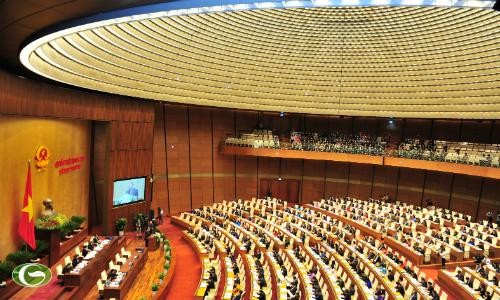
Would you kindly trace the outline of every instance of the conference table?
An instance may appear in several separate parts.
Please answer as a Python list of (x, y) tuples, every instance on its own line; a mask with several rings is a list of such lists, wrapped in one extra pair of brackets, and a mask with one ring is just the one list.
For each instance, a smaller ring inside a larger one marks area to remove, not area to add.
[(88, 284), (95, 285), (95, 279), (99, 277), (100, 272), (108, 267), (108, 262), (113, 259), (115, 253), (117, 252), (120, 245), (119, 242), (120, 238), (116, 237), (111, 237), (101, 241), (101, 246), (95, 247), (100, 251), (92, 251), (84, 258), (82, 262), (71, 271), (63, 275), (63, 282), (65, 286), (73, 287), (76, 286), (87, 286)]
[(106, 282), (106, 284), (103, 293), (103, 297), (106, 299), (114, 298), (117, 299), (123, 299), (134, 283), (137, 276), (141, 271), (143, 269), (148, 257), (148, 248), (141, 247), (135, 249), (131, 255), (127, 260), (124, 265), (121, 266), (120, 271), (123, 275), (122, 280), (112, 281)]

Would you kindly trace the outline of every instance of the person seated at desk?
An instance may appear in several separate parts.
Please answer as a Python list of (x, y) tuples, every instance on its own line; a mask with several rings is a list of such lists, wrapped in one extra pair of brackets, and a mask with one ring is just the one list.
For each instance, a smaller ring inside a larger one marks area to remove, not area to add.
[(342, 295), (344, 296), (344, 300), (350, 300), (354, 294), (355, 293), (355, 289), (353, 285), (350, 286), (350, 287), (344, 290)]
[(366, 286), (370, 289), (372, 288), (372, 284), (368, 276), (367, 276), (363, 274), (362, 278)]
[(82, 249), (81, 254), (83, 258), (84, 256), (84, 258), (88, 255), (90, 251), (89, 250), (85, 245)]
[(484, 267), (485, 266), (481, 267), (478, 273), (484, 278), (486, 279), (488, 278), (488, 274)]
[(234, 286), (232, 292), (232, 299), (234, 299), (239, 295), (241, 295), (242, 290), (240, 282), (240, 278), (238, 277), (237, 277), (234, 282)]
[(380, 262), (375, 266), (377, 266), (381, 273), (385, 275), (387, 274), (387, 270), (386, 265)]
[(338, 286), (342, 289), (344, 288), (345, 284), (342, 278), (338, 277), (337, 282)]
[(107, 275), (109, 279), (109, 280), (113, 281), (112, 280), (116, 279), (116, 278), (118, 275), (118, 273), (116, 269), (111, 269), (108, 273), (108, 275)]
[(77, 266), (79, 264), (80, 260), (79, 256), (78, 255), (74, 255), (73, 260), (72, 258), (72, 263), (71, 263), (73, 268)]
[(240, 300), (242, 299), (242, 295), (243, 291), (240, 290), (238, 293), (238, 294), (232, 296), (231, 300)]
[(455, 277), (459, 280), (463, 282), (464, 282), (464, 275), (461, 270), (458, 270), (456, 275)]
[(418, 295), (417, 291), (414, 290), (410, 296), (409, 300), (418, 300)]
[(63, 268), (62, 273), (65, 274), (71, 272), (73, 269), (73, 267), (71, 263), (66, 264)]
[(265, 293), (261, 290), (259, 290), (257, 299), (260, 300), (266, 300), (266, 296)]
[(217, 280), (217, 276), (215, 273), (215, 269), (213, 266), (209, 271), (209, 277), (207, 281), (207, 286), (206, 291), (204, 296), (206, 297), (210, 291), (210, 290), (215, 288), (215, 283)]
[(97, 234), (96, 234), (92, 237), (91, 242), (94, 244), (99, 244), (101, 243), (99, 239)]
[(431, 289), (433, 290), (429, 292), (429, 296), (430, 296), (432, 300), (440, 300), (440, 297), (437, 291), (433, 289)]
[(388, 276), (387, 276), (390, 281), (394, 281), (395, 277), (394, 278), (394, 273), (395, 272), (391, 271)]
[(374, 294), (375, 295), (375, 299), (378, 300), (384, 300), (385, 298), (385, 292), (383, 288), (379, 286), (376, 290)]
[(396, 284), (395, 290), (401, 294), (403, 297), (405, 294), (405, 290), (400, 281), (399, 280)]

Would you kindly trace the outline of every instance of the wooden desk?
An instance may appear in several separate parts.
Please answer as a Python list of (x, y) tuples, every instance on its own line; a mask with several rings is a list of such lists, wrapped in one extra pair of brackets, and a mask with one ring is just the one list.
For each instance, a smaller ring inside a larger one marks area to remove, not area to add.
[(376, 248), (363, 240), (358, 240), (363, 246), (367, 248), (380, 255), (382, 262), (388, 263), (393, 270), (398, 273), (404, 278), (405, 278), (409, 285), (411, 285), (415, 291), (419, 294), (420, 299), (427, 299), (428, 295), (423, 290), (424, 288), (420, 286), (420, 284), (409, 274), (395, 262), (388, 257), (387, 255), (380, 251)]
[(373, 274), (375, 279), (379, 284), (383, 286), (388, 296), (388, 300), (402, 300), (404, 295), (401, 295), (395, 291), (395, 284), (388, 280), (387, 276), (381, 275), (377, 269), (370, 260), (361, 253), (357, 252), (353, 247), (348, 245), (344, 241), (340, 241), (341, 245), (355, 257), (357, 257), (369, 271), (369, 273)]
[(424, 255), (413, 250), (408, 248), (400, 242), (391, 237), (387, 237), (383, 240), (387, 245), (388, 246), (392, 248), (410, 260), (414, 264), (418, 266), (423, 264), (424, 256)]
[[(496, 286), (491, 282), (484, 278), (479, 274), (470, 268), (468, 267), (464, 267), (462, 268), (463, 272), (472, 276), (472, 278), (477, 279), (481, 284), (487, 288), (491, 288), (496, 295), (497, 293), (500, 297), (500, 288), (497, 286)], [(497, 276), (498, 278), (498, 274), (497, 272)]]
[[(342, 269), (346, 276), (350, 278), (351, 282), (355, 285), (358, 293), (358, 299), (362, 299), (365, 300), (373, 298), (373, 294), (364, 283), (360, 281), (356, 278), (355, 274), (346, 260), (335, 251), (333, 249), (324, 246), (323, 248), (328, 252), (329, 252), (331, 256)], [(344, 251), (348, 251), (347, 249)]]
[(457, 279), (446, 271), (440, 269), (438, 275), (438, 279), (439, 284), (445, 287), (450, 291), (453, 291), (456, 296), (458, 296), (458, 299), (469, 300), (477, 299), (480, 295), (475, 291), (474, 291), (463, 284), (459, 283)]
[(359, 230), (366, 235), (368, 235), (372, 236), (377, 239), (381, 240), (382, 233), (375, 230), (363, 224), (359, 223), (354, 220), (351, 219), (324, 209), (308, 204), (304, 206), (307, 207), (313, 210), (318, 211), (326, 215), (350, 225)]
[(138, 248), (132, 253), (131, 257), (127, 259), (126, 263), (121, 267), (120, 271), (126, 273), (124, 279), (120, 282), (118, 287), (111, 287), (107, 286), (104, 288), (103, 295), (105, 299), (113, 298), (118, 299), (123, 299), (133, 284), (137, 276), (143, 269), (147, 259), (148, 255), (148, 248)]
[(91, 259), (85, 267), (78, 273), (73, 273), (71, 272), (63, 275), (63, 281), (66, 286), (87, 286), (90, 282), (91, 286), (95, 285), (95, 279), (98, 278), (101, 271), (108, 268), (108, 262), (114, 259), (114, 254), (118, 252), (120, 238), (116, 237), (113, 237), (108, 244), (104, 246), (102, 250), (97, 253), (95, 257)]

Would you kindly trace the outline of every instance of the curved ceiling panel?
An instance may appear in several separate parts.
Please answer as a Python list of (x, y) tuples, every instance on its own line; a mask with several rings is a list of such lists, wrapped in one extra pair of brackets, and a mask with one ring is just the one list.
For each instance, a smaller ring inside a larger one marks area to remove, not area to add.
[(248, 10), (152, 17), (80, 27), (62, 31), (34, 41), (21, 51), (21, 59), (24, 65), (36, 73), (61, 82), (96, 90), (142, 98), (190, 104), (246, 109), (338, 115), (397, 117), (491, 119), (500, 117), (500, 16), (497, 11), (473, 8), (435, 7), (316, 7), (299, 8)]

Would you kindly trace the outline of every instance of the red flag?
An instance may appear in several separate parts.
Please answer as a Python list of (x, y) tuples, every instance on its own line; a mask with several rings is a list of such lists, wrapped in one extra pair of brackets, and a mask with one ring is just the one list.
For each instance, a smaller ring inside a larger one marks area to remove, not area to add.
[(32, 249), (36, 249), (35, 233), (34, 229), (33, 206), (32, 195), (31, 172), (30, 164), (28, 164), (28, 171), (26, 181), (24, 197), (23, 202), (23, 207), (21, 213), (21, 217), (18, 228), (18, 233), (30, 247)]

